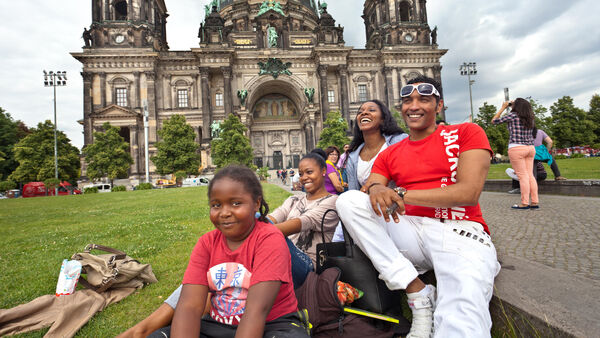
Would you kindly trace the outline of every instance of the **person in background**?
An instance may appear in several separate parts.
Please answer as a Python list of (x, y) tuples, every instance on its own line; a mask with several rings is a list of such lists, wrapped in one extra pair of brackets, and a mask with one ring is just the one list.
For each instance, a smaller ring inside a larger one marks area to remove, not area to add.
[(542, 130), (534, 128), (534, 146), (536, 150), (536, 154), (534, 158), (534, 163), (543, 162), (547, 162), (551, 169), (554, 175), (556, 181), (567, 180), (561, 174), (557, 164), (551, 154), (551, 150), (553, 145), (553, 140)]
[(344, 188), (348, 185), (341, 179), (341, 174), (338, 170), (335, 165), (338, 161), (340, 154), (339, 149), (335, 146), (330, 146), (325, 149), (326, 157), (327, 171), (325, 179), (325, 186), (328, 192), (332, 194), (338, 194), (344, 192)]
[[(518, 98), (511, 102), (505, 101), (499, 110), (492, 118), (491, 122), (494, 124), (507, 123), (509, 132), (508, 154), (512, 167), (519, 178), (521, 197), (520, 204), (515, 204), (510, 208), (517, 209), (539, 209), (539, 200), (537, 183), (533, 173), (535, 152), (533, 130), (535, 126), (534, 116), (530, 102), (522, 98)], [(502, 117), (500, 117), (508, 107), (512, 107), (511, 112)]]
[[(341, 172), (342, 180), (342, 181), (347, 183), (348, 181), (346, 169), (346, 163), (348, 159), (349, 152), (350, 146), (347, 142), (343, 147), (343, 153), (340, 157), (336, 165), (337, 169)], [(345, 191), (349, 188), (345, 187)]]

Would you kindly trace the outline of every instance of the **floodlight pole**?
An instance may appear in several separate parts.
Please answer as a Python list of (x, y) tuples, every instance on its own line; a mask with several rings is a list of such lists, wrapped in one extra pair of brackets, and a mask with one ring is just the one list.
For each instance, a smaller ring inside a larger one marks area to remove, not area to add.
[(146, 183), (150, 183), (149, 176), (149, 151), (148, 147), (149, 139), (148, 141), (149, 124), (149, 120), (148, 122), (149, 116), (147, 102), (145, 99), (143, 103), (144, 115), (144, 129), (145, 151), (145, 177)]
[(461, 75), (467, 75), (468, 79), (469, 86), (470, 104), (470, 112), (471, 110), (470, 118), (470, 122), (474, 121), (473, 113), (472, 92), (472, 85), (475, 81), (476, 80), (471, 80), (470, 76), (473, 75), (477, 75), (476, 64), (475, 62), (470, 62), (468, 63), (464, 62), (460, 67), (459, 69), (461, 73)]
[[(55, 179), (58, 180), (58, 162), (57, 139), (57, 131), (56, 96), (56, 86), (65, 86), (67, 78), (66, 77), (66, 71), (61, 71), (53, 72), (55, 71), (46, 72), (44, 69), (44, 85), (47, 87), (53, 87), (53, 95), (54, 117), (54, 155), (55, 175)], [(58, 196), (58, 184), (55, 188), (55, 196)], [(60, 186), (60, 180), (59, 183)]]

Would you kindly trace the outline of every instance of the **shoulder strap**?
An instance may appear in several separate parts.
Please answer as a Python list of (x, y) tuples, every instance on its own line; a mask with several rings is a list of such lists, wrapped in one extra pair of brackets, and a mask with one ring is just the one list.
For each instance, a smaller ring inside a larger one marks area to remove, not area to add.
[(114, 260), (119, 259), (123, 259), (126, 257), (126, 253), (122, 251), (109, 247), (101, 245), (93, 244), (89, 244), (85, 247), (84, 252), (88, 253), (92, 250), (96, 249), (115, 254), (113, 261)]

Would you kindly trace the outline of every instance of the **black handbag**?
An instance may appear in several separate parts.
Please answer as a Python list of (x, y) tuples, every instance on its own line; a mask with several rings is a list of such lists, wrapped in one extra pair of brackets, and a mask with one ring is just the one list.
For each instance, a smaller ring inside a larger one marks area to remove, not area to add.
[(379, 274), (369, 259), (353, 241), (340, 219), (344, 235), (344, 242), (326, 242), (323, 233), (323, 223), (327, 214), (332, 211), (338, 213), (333, 209), (329, 209), (324, 213), (321, 223), (321, 231), (323, 242), (316, 245), (317, 255), (317, 273), (319, 274), (329, 267), (338, 267), (341, 271), (340, 280), (349, 284), (364, 292), (364, 296), (352, 302), (352, 307), (383, 314), (388, 314), (401, 315), (402, 311), (401, 306), (404, 291), (399, 290), (393, 291), (388, 289), (384, 281), (378, 278)]

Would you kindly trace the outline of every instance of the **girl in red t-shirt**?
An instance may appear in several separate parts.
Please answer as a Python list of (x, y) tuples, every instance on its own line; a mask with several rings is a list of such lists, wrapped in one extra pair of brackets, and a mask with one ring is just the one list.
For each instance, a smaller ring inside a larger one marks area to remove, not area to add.
[[(181, 336), (200, 337), (229, 337), (240, 336), (249, 337), (278, 336), (279, 331), (290, 337), (309, 337), (297, 311), (297, 303), (293, 289), (291, 273), (290, 253), (281, 231), (269, 224), (265, 223), (268, 206), (263, 197), (262, 188), (254, 172), (243, 166), (228, 166), (217, 173), (209, 185), (208, 190), (210, 209), (210, 218), (216, 229), (200, 237), (191, 255), (189, 264), (184, 276), (182, 293), (176, 308), (172, 326), (155, 331), (150, 337)], [(202, 317), (210, 291), (210, 314)], [(255, 212), (260, 212), (260, 217), (256, 219)]]

